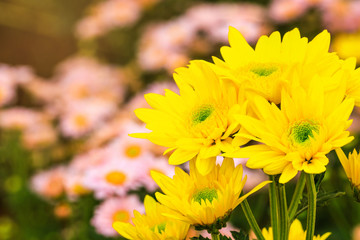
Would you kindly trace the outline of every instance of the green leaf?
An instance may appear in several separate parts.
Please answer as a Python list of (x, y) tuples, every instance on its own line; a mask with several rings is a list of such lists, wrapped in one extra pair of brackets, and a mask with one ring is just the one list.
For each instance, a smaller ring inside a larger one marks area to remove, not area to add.
[(232, 237), (233, 235), (234, 240), (249, 240), (249, 235), (242, 230), (238, 231), (240, 232), (235, 231), (231, 231)]
[(231, 238), (220, 234), (219, 237), (220, 235), (220, 240), (233, 240)]
[(319, 192), (319, 189), (322, 182), (325, 176), (326, 171), (323, 171), (325, 172), (315, 175), (315, 180), (314, 178), (315, 182), (315, 187), (317, 192)]
[[(341, 197), (345, 195), (345, 192), (327, 192), (323, 193), (319, 192), (317, 198), (317, 206), (320, 207), (325, 206), (327, 205), (329, 200)], [(299, 207), (299, 209), (296, 213), (294, 217), (294, 219), (296, 219), (298, 215), (307, 210), (308, 206), (307, 201), (308, 201), (306, 196), (304, 196)]]

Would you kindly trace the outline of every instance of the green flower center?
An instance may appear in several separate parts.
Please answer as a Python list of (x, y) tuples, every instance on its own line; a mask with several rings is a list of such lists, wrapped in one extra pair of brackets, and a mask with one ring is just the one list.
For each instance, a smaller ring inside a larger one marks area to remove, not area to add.
[(291, 137), (292, 142), (298, 144), (302, 144), (308, 141), (310, 137), (314, 137), (313, 132), (313, 131), (317, 133), (319, 132), (319, 126), (316, 122), (312, 121), (301, 121), (296, 123), (290, 128), (289, 135), (290, 139)]
[(213, 112), (214, 111), (214, 107), (210, 105), (203, 105), (194, 112), (191, 119), (192, 119), (192, 123), (195, 125), (205, 121)]
[(161, 223), (157, 225), (150, 229), (153, 231), (155, 231), (156, 228), (160, 234), (161, 233), (164, 231), (165, 231), (166, 225), (166, 223)]
[(262, 67), (258, 66), (260, 67), (255, 67), (250, 70), (252, 72), (257, 75), (261, 77), (269, 76), (270, 75), (276, 71), (277, 71), (277, 67), (264, 67), (264, 66)]
[(200, 204), (201, 204), (201, 200), (205, 201), (208, 200), (211, 202), (214, 200), (212, 199), (217, 199), (218, 197), (217, 190), (213, 188), (205, 188), (203, 189), (198, 191), (194, 193), (192, 199)]

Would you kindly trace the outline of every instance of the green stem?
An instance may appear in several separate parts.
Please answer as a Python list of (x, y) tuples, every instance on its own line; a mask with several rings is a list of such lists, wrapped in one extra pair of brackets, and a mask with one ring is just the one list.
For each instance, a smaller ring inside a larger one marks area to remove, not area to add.
[(211, 233), (211, 236), (212, 240), (220, 240), (220, 238), (219, 233), (215, 234), (217, 233)]
[(287, 205), (286, 194), (285, 188), (285, 184), (277, 184), (277, 188), (279, 200), (279, 204), (280, 222), (280, 240), (288, 240), (289, 230), (289, 221)]
[(279, 223), (278, 221), (280, 217), (279, 218), (278, 204), (279, 206), (276, 188), (275, 176), (271, 175), (269, 175), (271, 181), (272, 181), (269, 186), (269, 190), (270, 210), (271, 224), (273, 231), (273, 239), (276, 240), (280, 238), (279, 231)]
[(306, 181), (308, 196), (308, 202), (307, 221), (307, 227), (306, 240), (313, 240), (314, 230), (315, 230), (316, 210), (316, 200), (317, 194), (314, 181), (314, 176), (311, 174), (306, 174)]
[(301, 172), (301, 174), (298, 180), (293, 196), (288, 210), (289, 218), (291, 220), (293, 219), (295, 215), (302, 196), (302, 194), (304, 190), (306, 180), (305, 179), (305, 173), (303, 172)]
[(265, 240), (264, 236), (263, 236), (260, 228), (254, 216), (248, 203), (247, 199), (246, 198), (241, 204), (242, 209), (248, 222), (250, 226), (257, 238), (257, 240)]

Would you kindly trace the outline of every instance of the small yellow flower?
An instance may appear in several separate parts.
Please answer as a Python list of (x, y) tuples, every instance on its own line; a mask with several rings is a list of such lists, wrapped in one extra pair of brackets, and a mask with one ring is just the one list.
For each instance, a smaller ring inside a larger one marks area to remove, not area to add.
[(355, 104), (356, 106), (360, 106), (360, 68), (356, 68), (356, 59), (354, 58), (349, 58), (344, 61), (343, 60), (343, 64), (342, 68), (346, 70), (348, 75), (346, 79), (346, 96), (351, 97), (355, 99)]
[(333, 39), (332, 46), (333, 50), (336, 51), (339, 56), (343, 58), (356, 57), (358, 63), (360, 63), (360, 43), (359, 45), (360, 39), (360, 33), (343, 33), (338, 35)]
[[(305, 240), (306, 238), (306, 231), (303, 230), (301, 223), (298, 219), (295, 219), (291, 225), (290, 227), (289, 236), (288, 240)], [(271, 226), (268, 230), (264, 228), (262, 231), (265, 240), (273, 240), (273, 232)], [(331, 233), (328, 232), (328, 233), (323, 234), (322, 236), (318, 235), (313, 237), (313, 240), (323, 240), (327, 239), (330, 235)]]
[(281, 174), (279, 181), (284, 184), (294, 177), (299, 171), (303, 171), (307, 173), (317, 174), (325, 171), (329, 160), (326, 156), (327, 153), (350, 142), (353, 138), (346, 129), (350, 126), (352, 121), (348, 119), (354, 107), (354, 99), (344, 99), (344, 95), (342, 91), (332, 92), (325, 93), (325, 89), (322, 83), (324, 79), (316, 77), (311, 81), (308, 89), (306, 90), (299, 86), (293, 87), (289, 94), (283, 90), (280, 109), (275, 104), (271, 104), (263, 98), (259, 97), (255, 97), (253, 103), (257, 118), (249, 116), (239, 116), (239, 120), (241, 124), (251, 135), (252, 139), (265, 144), (260, 144), (242, 148), (233, 153), (226, 153), (225, 156), (232, 157), (249, 157), (247, 163), (247, 167), (256, 169), (263, 168), (264, 172), (270, 175)]
[(281, 40), (280, 32), (274, 32), (269, 36), (261, 36), (258, 41), (254, 49), (249, 45), (239, 31), (232, 27), (229, 28), (229, 39), (230, 47), (226, 46), (221, 48), (221, 53), (224, 61), (214, 58), (215, 64), (220, 68), (219, 73), (235, 80), (236, 84), (243, 86), (247, 92), (259, 95), (276, 104), (280, 103), (282, 89), (290, 83), (293, 75), (299, 75), (303, 80), (301, 84), (305, 86), (307, 85), (306, 79), (315, 75), (326, 76), (332, 76), (335, 72), (339, 70), (341, 64), (338, 57), (334, 54), (328, 52), (330, 43), (330, 35), (326, 30), (316, 36), (312, 41), (308, 42), (308, 39), (300, 36), (300, 32), (296, 28), (286, 33)]
[(357, 152), (355, 148), (352, 153), (349, 153), (348, 158), (346, 156), (342, 150), (341, 148), (338, 148), (335, 150), (340, 161), (351, 184), (356, 188), (360, 188), (360, 156)]
[(174, 77), (180, 91), (180, 96), (169, 90), (165, 90), (165, 96), (151, 93), (144, 96), (152, 109), (139, 109), (135, 110), (136, 115), (148, 125), (145, 126), (153, 132), (133, 134), (131, 136), (148, 139), (154, 143), (169, 148), (166, 152), (173, 151), (169, 159), (169, 163), (175, 165), (181, 164), (195, 158), (197, 159), (196, 164), (200, 172), (204, 175), (208, 173), (214, 165), (216, 156), (220, 155), (221, 151), (225, 152), (249, 141), (240, 137), (234, 140), (233, 134), (239, 131), (240, 126), (233, 116), (236, 114), (245, 114), (247, 108), (243, 93), (236, 87), (232, 81), (220, 79), (213, 70), (214, 66), (204, 61), (192, 61), (188, 68), (178, 68)]
[(261, 183), (248, 193), (240, 197), (240, 194), (246, 181), (246, 175), (243, 179), (243, 170), (240, 164), (235, 169), (233, 159), (226, 158), (221, 166), (216, 164), (208, 175), (201, 175), (195, 166), (194, 161), (190, 161), (190, 175), (179, 168), (176, 168), (175, 175), (172, 179), (160, 173), (152, 172), (152, 177), (165, 194), (156, 193), (156, 198), (164, 205), (175, 211), (167, 216), (183, 221), (198, 227), (198, 229), (205, 229), (215, 232), (225, 226), (231, 212), (248, 196), (266, 185), (269, 181)]
[(136, 211), (134, 211), (134, 218), (132, 219), (133, 225), (129, 223), (121, 222), (114, 222), (113, 227), (119, 234), (128, 239), (133, 240), (182, 240), (186, 238), (190, 225), (181, 221), (175, 220), (171, 218), (164, 216), (168, 214), (172, 214), (172, 210), (158, 203), (150, 196), (146, 196), (144, 203), (146, 214), (147, 215), (143, 215)]

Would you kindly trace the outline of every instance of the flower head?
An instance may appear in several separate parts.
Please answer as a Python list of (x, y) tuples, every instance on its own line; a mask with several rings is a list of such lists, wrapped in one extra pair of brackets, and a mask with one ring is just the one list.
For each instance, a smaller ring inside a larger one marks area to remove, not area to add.
[(117, 235), (116, 231), (113, 229), (112, 225), (114, 222), (118, 222), (131, 223), (131, 219), (135, 216), (133, 213), (134, 209), (142, 213), (144, 212), (143, 206), (136, 196), (128, 196), (124, 198), (109, 198), (100, 204), (96, 209), (93, 217), (91, 223), (95, 228), (97, 232), (105, 236), (113, 237)]
[(345, 155), (341, 148), (337, 148), (336, 151), (338, 157), (341, 163), (350, 182), (354, 190), (354, 196), (357, 201), (360, 201), (360, 177), (359, 173), (360, 169), (360, 156), (354, 148), (353, 153), (349, 153), (348, 157)]
[(307, 85), (306, 79), (311, 78), (314, 74), (330, 76), (338, 70), (341, 64), (336, 55), (328, 52), (330, 41), (330, 36), (328, 32), (324, 31), (315, 37), (312, 41), (308, 42), (307, 38), (301, 37), (298, 29), (295, 29), (285, 34), (282, 40), (279, 32), (274, 32), (269, 36), (263, 36), (258, 40), (255, 50), (249, 45), (239, 31), (230, 26), (229, 35), (229, 39), (230, 47), (226, 46), (221, 48), (221, 52), (224, 62), (214, 57), (215, 64), (220, 67), (219, 73), (235, 80), (236, 84), (243, 86), (247, 92), (259, 95), (272, 102), (279, 104), (281, 99), (281, 93), (282, 89), (290, 84), (294, 74), (301, 76), (303, 80), (302, 85)]
[(246, 175), (243, 179), (243, 172), (242, 165), (234, 166), (234, 162), (231, 158), (226, 158), (221, 166), (217, 165), (212, 169), (208, 175), (202, 176), (195, 166), (194, 161), (190, 161), (190, 174), (185, 173), (182, 169), (176, 167), (175, 175), (172, 179), (158, 172), (152, 172), (152, 176), (155, 181), (160, 187), (164, 193), (156, 193), (156, 198), (164, 205), (175, 211), (167, 216), (192, 224), (203, 229), (210, 231), (217, 231), (225, 226), (231, 212), (249, 195), (263, 187), (268, 181), (260, 184), (246, 194), (240, 197), (240, 194), (246, 181)]
[(125, 196), (128, 190), (135, 189), (139, 186), (139, 179), (143, 172), (145, 168), (140, 164), (136, 162), (122, 161), (109, 161), (99, 166), (95, 169), (91, 169), (86, 172), (83, 182), (86, 188), (94, 191), (95, 197), (99, 199), (103, 199), (112, 195)]
[(133, 225), (129, 223), (120, 222), (118, 221), (113, 224), (113, 228), (121, 235), (127, 239), (134, 240), (165, 240), (169, 239), (174, 240), (183, 240), (187, 235), (190, 225), (186, 223), (165, 216), (173, 211), (158, 203), (152, 198), (150, 196), (146, 196), (144, 201), (145, 209), (146, 214), (144, 215), (134, 210), (135, 217), (132, 219)]
[(234, 153), (224, 155), (234, 157), (250, 157), (247, 163), (248, 168), (263, 168), (264, 172), (271, 175), (281, 174), (280, 183), (285, 183), (294, 177), (298, 171), (304, 171), (307, 173), (317, 174), (325, 171), (329, 160), (325, 155), (332, 150), (345, 145), (353, 139), (346, 130), (351, 124), (349, 118), (354, 106), (354, 100), (349, 98), (343, 100), (344, 96), (340, 89), (336, 92), (325, 94), (324, 86), (322, 84), (322, 79), (314, 78), (311, 83), (307, 91), (299, 86), (294, 88), (288, 93), (283, 90), (280, 109), (274, 104), (270, 104), (263, 98), (254, 98), (254, 104), (258, 117), (256, 118), (249, 116), (239, 116), (239, 120), (243, 127), (251, 134), (253, 139), (265, 144), (255, 145), (239, 149)]
[(233, 116), (236, 112), (245, 114), (246, 110), (246, 104), (242, 95), (231, 81), (222, 81), (215, 73), (211, 64), (203, 61), (192, 61), (188, 68), (181, 68), (177, 69), (174, 78), (180, 90), (180, 96), (169, 90), (165, 90), (165, 96), (157, 94), (149, 94), (145, 95), (146, 100), (153, 109), (139, 109), (135, 110), (136, 115), (147, 124), (146, 127), (153, 131), (149, 133), (133, 134), (132, 136), (149, 139), (153, 143), (170, 148), (165, 152), (174, 150), (169, 159), (169, 163), (176, 165), (181, 164), (197, 157), (196, 163), (199, 170), (202, 174), (207, 174), (215, 164), (216, 156), (223, 151), (227, 151), (248, 141), (241, 138), (235, 139), (231, 136), (240, 130), (240, 126)]
[[(306, 238), (306, 231), (303, 230), (301, 223), (298, 219), (295, 219), (292, 223), (290, 227), (289, 235), (288, 239), (291, 240), (305, 240)], [(273, 240), (273, 233), (272, 228), (269, 228), (268, 230), (264, 228), (262, 231), (265, 240)], [(330, 235), (331, 233), (328, 232), (328, 233), (323, 234), (322, 236), (318, 235), (313, 237), (313, 240), (323, 240), (327, 239)]]
[(336, 151), (338, 157), (343, 167), (348, 178), (353, 185), (357, 187), (360, 187), (360, 175), (356, 173), (358, 173), (360, 169), (360, 156), (357, 152), (355, 148), (352, 153), (349, 153), (348, 158), (346, 156), (340, 147)]

